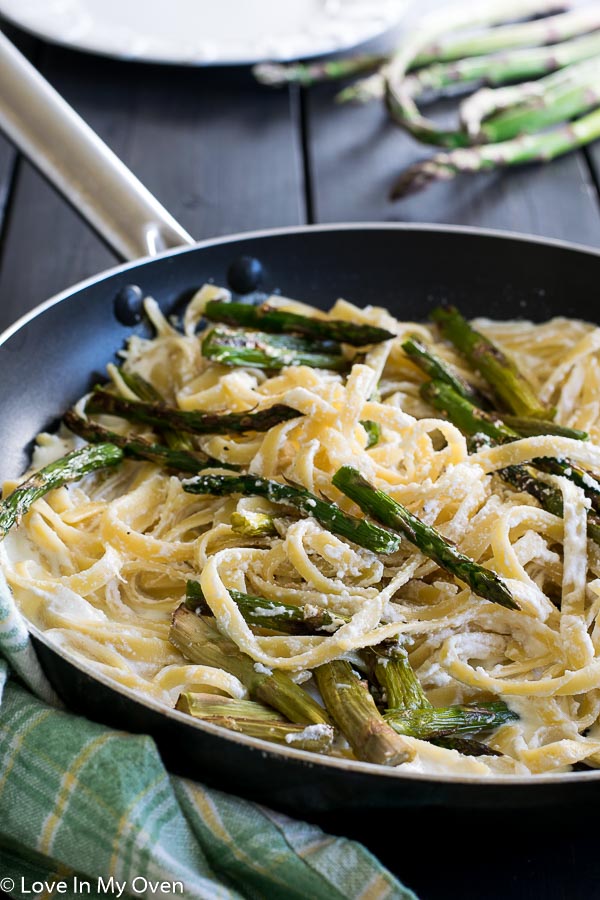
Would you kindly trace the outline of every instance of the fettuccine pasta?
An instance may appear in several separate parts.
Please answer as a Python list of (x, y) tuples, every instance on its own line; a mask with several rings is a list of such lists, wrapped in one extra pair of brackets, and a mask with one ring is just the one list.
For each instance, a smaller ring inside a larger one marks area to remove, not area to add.
[[(520, 717), (498, 729), (487, 742), (502, 756), (473, 758), (408, 737), (415, 755), (407, 771), (523, 774), (568, 771), (575, 763), (600, 764), (600, 548), (585, 537), (588, 502), (582, 489), (561, 476), (541, 476), (563, 493), (564, 518), (545, 512), (531, 496), (509, 487), (494, 472), (538, 457), (559, 456), (600, 472), (600, 328), (578, 321), (557, 318), (544, 324), (478, 321), (475, 326), (512, 356), (544, 402), (557, 408), (556, 421), (589, 432), (589, 443), (551, 435), (527, 438), (469, 453), (464, 435), (423, 402), (418, 389), (424, 377), (400, 347), (403, 339), (414, 334), (478, 385), (454, 351), (425, 326), (396, 320), (386, 310), (336, 301), (330, 317), (384, 327), (398, 336), (368, 350), (347, 374), (290, 365), (275, 374), (252, 368), (229, 368), (203, 358), (197, 330), (206, 301), (228, 293), (208, 285), (192, 299), (179, 331), (149, 299), (145, 308), (156, 332), (152, 340), (133, 335), (123, 353), (125, 370), (141, 375), (181, 410), (244, 412), (286, 403), (302, 414), (261, 433), (195, 437), (197, 449), (254, 475), (301, 485), (356, 515), (360, 511), (331, 485), (332, 475), (347, 463), (457, 545), (461, 552), (502, 577), (521, 609), (508, 609), (480, 598), (403, 538), (396, 553), (381, 556), (330, 533), (313, 518), (293, 517), (262, 498), (197, 496), (184, 490), (181, 478), (147, 462), (127, 460), (117, 470), (90, 475), (37, 501), (20, 526), (0, 544), (0, 565), (24, 615), (66, 653), (89, 662), (114, 681), (172, 707), (181, 690), (214, 690), (241, 700), (248, 694), (239, 679), (219, 669), (190, 663), (168, 640), (171, 615), (185, 596), (187, 579), (198, 580), (220, 630), (259, 665), (285, 671), (302, 683), (317, 666), (393, 638), (400, 638), (429, 700), (437, 706), (501, 699)], [(324, 608), (346, 619), (336, 631), (305, 635), (266, 634), (248, 625), (229, 590), (241, 591), (279, 602)], [(63, 429), (58, 435), (40, 434), (33, 464), (37, 468), (83, 442)], [(278, 533), (264, 537), (243, 536), (231, 526), (235, 513), (273, 515)], [(111, 417), (111, 430), (145, 435), (149, 430)], [(134, 397), (113, 365), (108, 374), (123, 397)], [(365, 419), (380, 426), (379, 442), (369, 448)], [(308, 308), (280, 297), (271, 302), (303, 314)]]

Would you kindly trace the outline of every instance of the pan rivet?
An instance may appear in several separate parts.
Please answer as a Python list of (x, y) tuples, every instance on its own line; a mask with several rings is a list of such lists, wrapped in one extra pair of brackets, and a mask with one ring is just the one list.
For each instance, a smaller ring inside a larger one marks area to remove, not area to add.
[(120, 289), (115, 298), (114, 303), (114, 312), (115, 316), (120, 323), (127, 326), (135, 325), (141, 321), (143, 312), (143, 293), (141, 289), (138, 285), (127, 285)]
[(246, 255), (242, 255), (232, 262), (227, 271), (227, 280), (230, 288), (235, 292), (239, 294), (247, 294), (257, 289), (262, 281), (263, 269), (261, 262), (256, 258)]

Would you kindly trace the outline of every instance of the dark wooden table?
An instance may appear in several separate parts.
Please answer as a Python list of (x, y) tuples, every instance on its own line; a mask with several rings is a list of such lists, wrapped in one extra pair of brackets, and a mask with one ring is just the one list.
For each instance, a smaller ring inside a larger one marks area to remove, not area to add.
[[(192, 234), (199, 238), (259, 228), (321, 222), (361, 221), (412, 221), (469, 224), (559, 238), (595, 246), (600, 246), (600, 148), (584, 151), (544, 167), (456, 180), (394, 206), (386, 200), (390, 182), (403, 166), (421, 157), (423, 150), (389, 124), (379, 104), (358, 108), (333, 106), (333, 86), (275, 91), (257, 87), (247, 69), (198, 70), (122, 63), (53, 48), (10, 31), (43, 73)], [(424, 900), (503, 900), (507, 897), (558, 900), (600, 897), (597, 832), (592, 815), (589, 822), (568, 811), (556, 810), (555, 815), (491, 813), (483, 815), (408, 811), (370, 821), (368, 812), (353, 821), (330, 817), (324, 826), (361, 839)], [(117, 262), (115, 257), (57, 194), (12, 147), (0, 139), (0, 327), (4, 327), (54, 293)]]

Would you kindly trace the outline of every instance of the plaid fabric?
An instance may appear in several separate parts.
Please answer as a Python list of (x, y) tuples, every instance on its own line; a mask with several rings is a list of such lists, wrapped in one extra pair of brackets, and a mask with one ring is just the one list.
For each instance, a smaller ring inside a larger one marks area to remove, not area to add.
[(111, 730), (52, 706), (53, 696), (36, 659), (23, 622), (0, 578), (0, 651), (38, 697), (9, 677), (8, 662), (0, 661), (0, 890), (15, 898), (63, 897), (72, 900), (87, 896), (204, 898), (208, 900), (236, 900), (240, 898), (300, 900), (415, 900), (414, 894), (402, 886), (361, 844), (325, 835), (319, 828), (293, 820), (259, 806), (168, 774), (151, 738)]

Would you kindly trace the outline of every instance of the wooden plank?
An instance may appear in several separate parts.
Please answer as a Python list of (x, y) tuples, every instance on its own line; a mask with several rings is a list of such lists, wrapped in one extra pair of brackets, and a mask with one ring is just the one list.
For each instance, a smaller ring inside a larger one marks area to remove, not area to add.
[[(48, 47), (40, 67), (46, 76), (193, 235), (203, 238), (235, 231), (299, 223), (304, 220), (304, 192), (299, 120), (289, 92), (278, 94), (258, 88), (247, 71), (183, 69), (118, 63)], [(0, 326), (4, 326), (53, 293), (116, 262), (114, 256), (67, 205), (27, 163), (22, 166), (16, 183), (13, 214), (6, 237), (0, 275)]]

